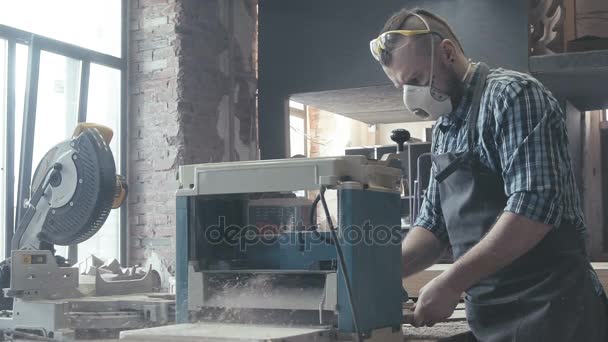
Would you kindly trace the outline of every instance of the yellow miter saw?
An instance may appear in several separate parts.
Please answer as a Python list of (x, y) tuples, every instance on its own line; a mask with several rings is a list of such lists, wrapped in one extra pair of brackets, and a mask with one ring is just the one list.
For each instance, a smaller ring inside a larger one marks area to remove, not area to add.
[[(124, 178), (116, 173), (115, 161), (109, 146), (113, 133), (110, 128), (95, 124), (81, 123), (76, 128), (72, 137), (51, 148), (41, 160), (32, 179), (30, 194), (12, 241), (12, 256), (0, 270), (0, 282), (4, 290), (3, 304), (6, 311), (0, 313), (0, 330), (35, 334), (50, 337), (71, 338), (77, 330), (128, 328), (148, 326), (145, 317), (156, 317), (158, 321), (166, 320), (167, 306), (173, 302), (167, 301), (160, 307), (148, 298), (119, 298), (113, 301), (109, 296), (120, 296), (153, 292), (159, 275), (149, 271), (143, 275), (119, 281), (107, 281), (102, 278), (98, 269), (93, 280), (95, 291), (83, 291), (78, 279), (83, 277), (77, 267), (70, 267), (75, 261), (66, 262), (64, 258), (55, 255), (54, 245), (74, 246), (92, 237), (103, 225), (113, 208), (119, 208), (126, 198), (127, 186)], [(101, 301), (89, 296), (105, 296)], [(5, 283), (10, 272), (10, 287)], [(125, 311), (123, 307), (128, 305), (130, 312)], [(127, 322), (118, 326), (117, 321)], [(158, 319), (159, 313), (166, 315)]]

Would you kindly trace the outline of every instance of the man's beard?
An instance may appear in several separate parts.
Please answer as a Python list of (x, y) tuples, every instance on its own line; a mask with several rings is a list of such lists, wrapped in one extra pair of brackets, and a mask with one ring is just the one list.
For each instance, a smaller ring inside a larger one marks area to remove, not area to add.
[(447, 90), (446, 94), (450, 96), (451, 103), (453, 108), (457, 108), (461, 100), (465, 90), (465, 86), (463, 81), (461, 79), (457, 74), (453, 68), (449, 68), (445, 71), (447, 75), (446, 80)]

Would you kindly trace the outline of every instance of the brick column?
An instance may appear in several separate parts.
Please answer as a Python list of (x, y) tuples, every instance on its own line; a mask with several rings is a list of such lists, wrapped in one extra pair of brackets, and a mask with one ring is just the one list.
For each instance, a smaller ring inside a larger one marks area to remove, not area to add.
[(131, 0), (130, 63), (130, 105), (128, 146), (130, 155), (129, 174), (130, 191), (128, 208), (129, 214), (130, 264), (152, 264), (160, 272), (164, 282), (173, 271), (175, 259), (175, 192), (177, 188), (176, 174), (179, 165), (198, 163), (257, 159), (257, 120), (255, 104), (256, 75), (254, 65), (254, 54), (256, 18), (256, 0)]

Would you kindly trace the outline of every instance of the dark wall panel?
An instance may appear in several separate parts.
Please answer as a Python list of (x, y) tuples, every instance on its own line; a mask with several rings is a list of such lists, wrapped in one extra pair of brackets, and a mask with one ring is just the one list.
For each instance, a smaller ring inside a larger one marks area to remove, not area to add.
[(462, 42), (466, 52), (472, 59), (485, 61), (492, 65), (527, 71), (527, 0), (374, 0), (259, 0), (259, 121), (261, 154), (263, 159), (282, 157), (287, 143), (283, 131), (287, 117), (285, 113), (277, 110), (284, 105), (277, 104), (292, 94), (297, 93), (388, 84), (382, 70), (369, 54), (369, 40), (375, 37), (386, 19), (394, 12), (403, 7), (424, 7), (448, 19)]

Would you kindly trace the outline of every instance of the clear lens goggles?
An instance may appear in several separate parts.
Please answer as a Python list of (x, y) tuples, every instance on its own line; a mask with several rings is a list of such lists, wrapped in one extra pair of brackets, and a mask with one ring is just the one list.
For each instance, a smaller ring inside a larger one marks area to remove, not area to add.
[(409, 37), (419, 35), (432, 33), (432, 31), (426, 29), (424, 30), (400, 30), (388, 31), (383, 33), (376, 38), (370, 41), (370, 49), (373, 56), (378, 62), (382, 62), (384, 54), (391, 53), (405, 46), (405, 42), (403, 37)]

